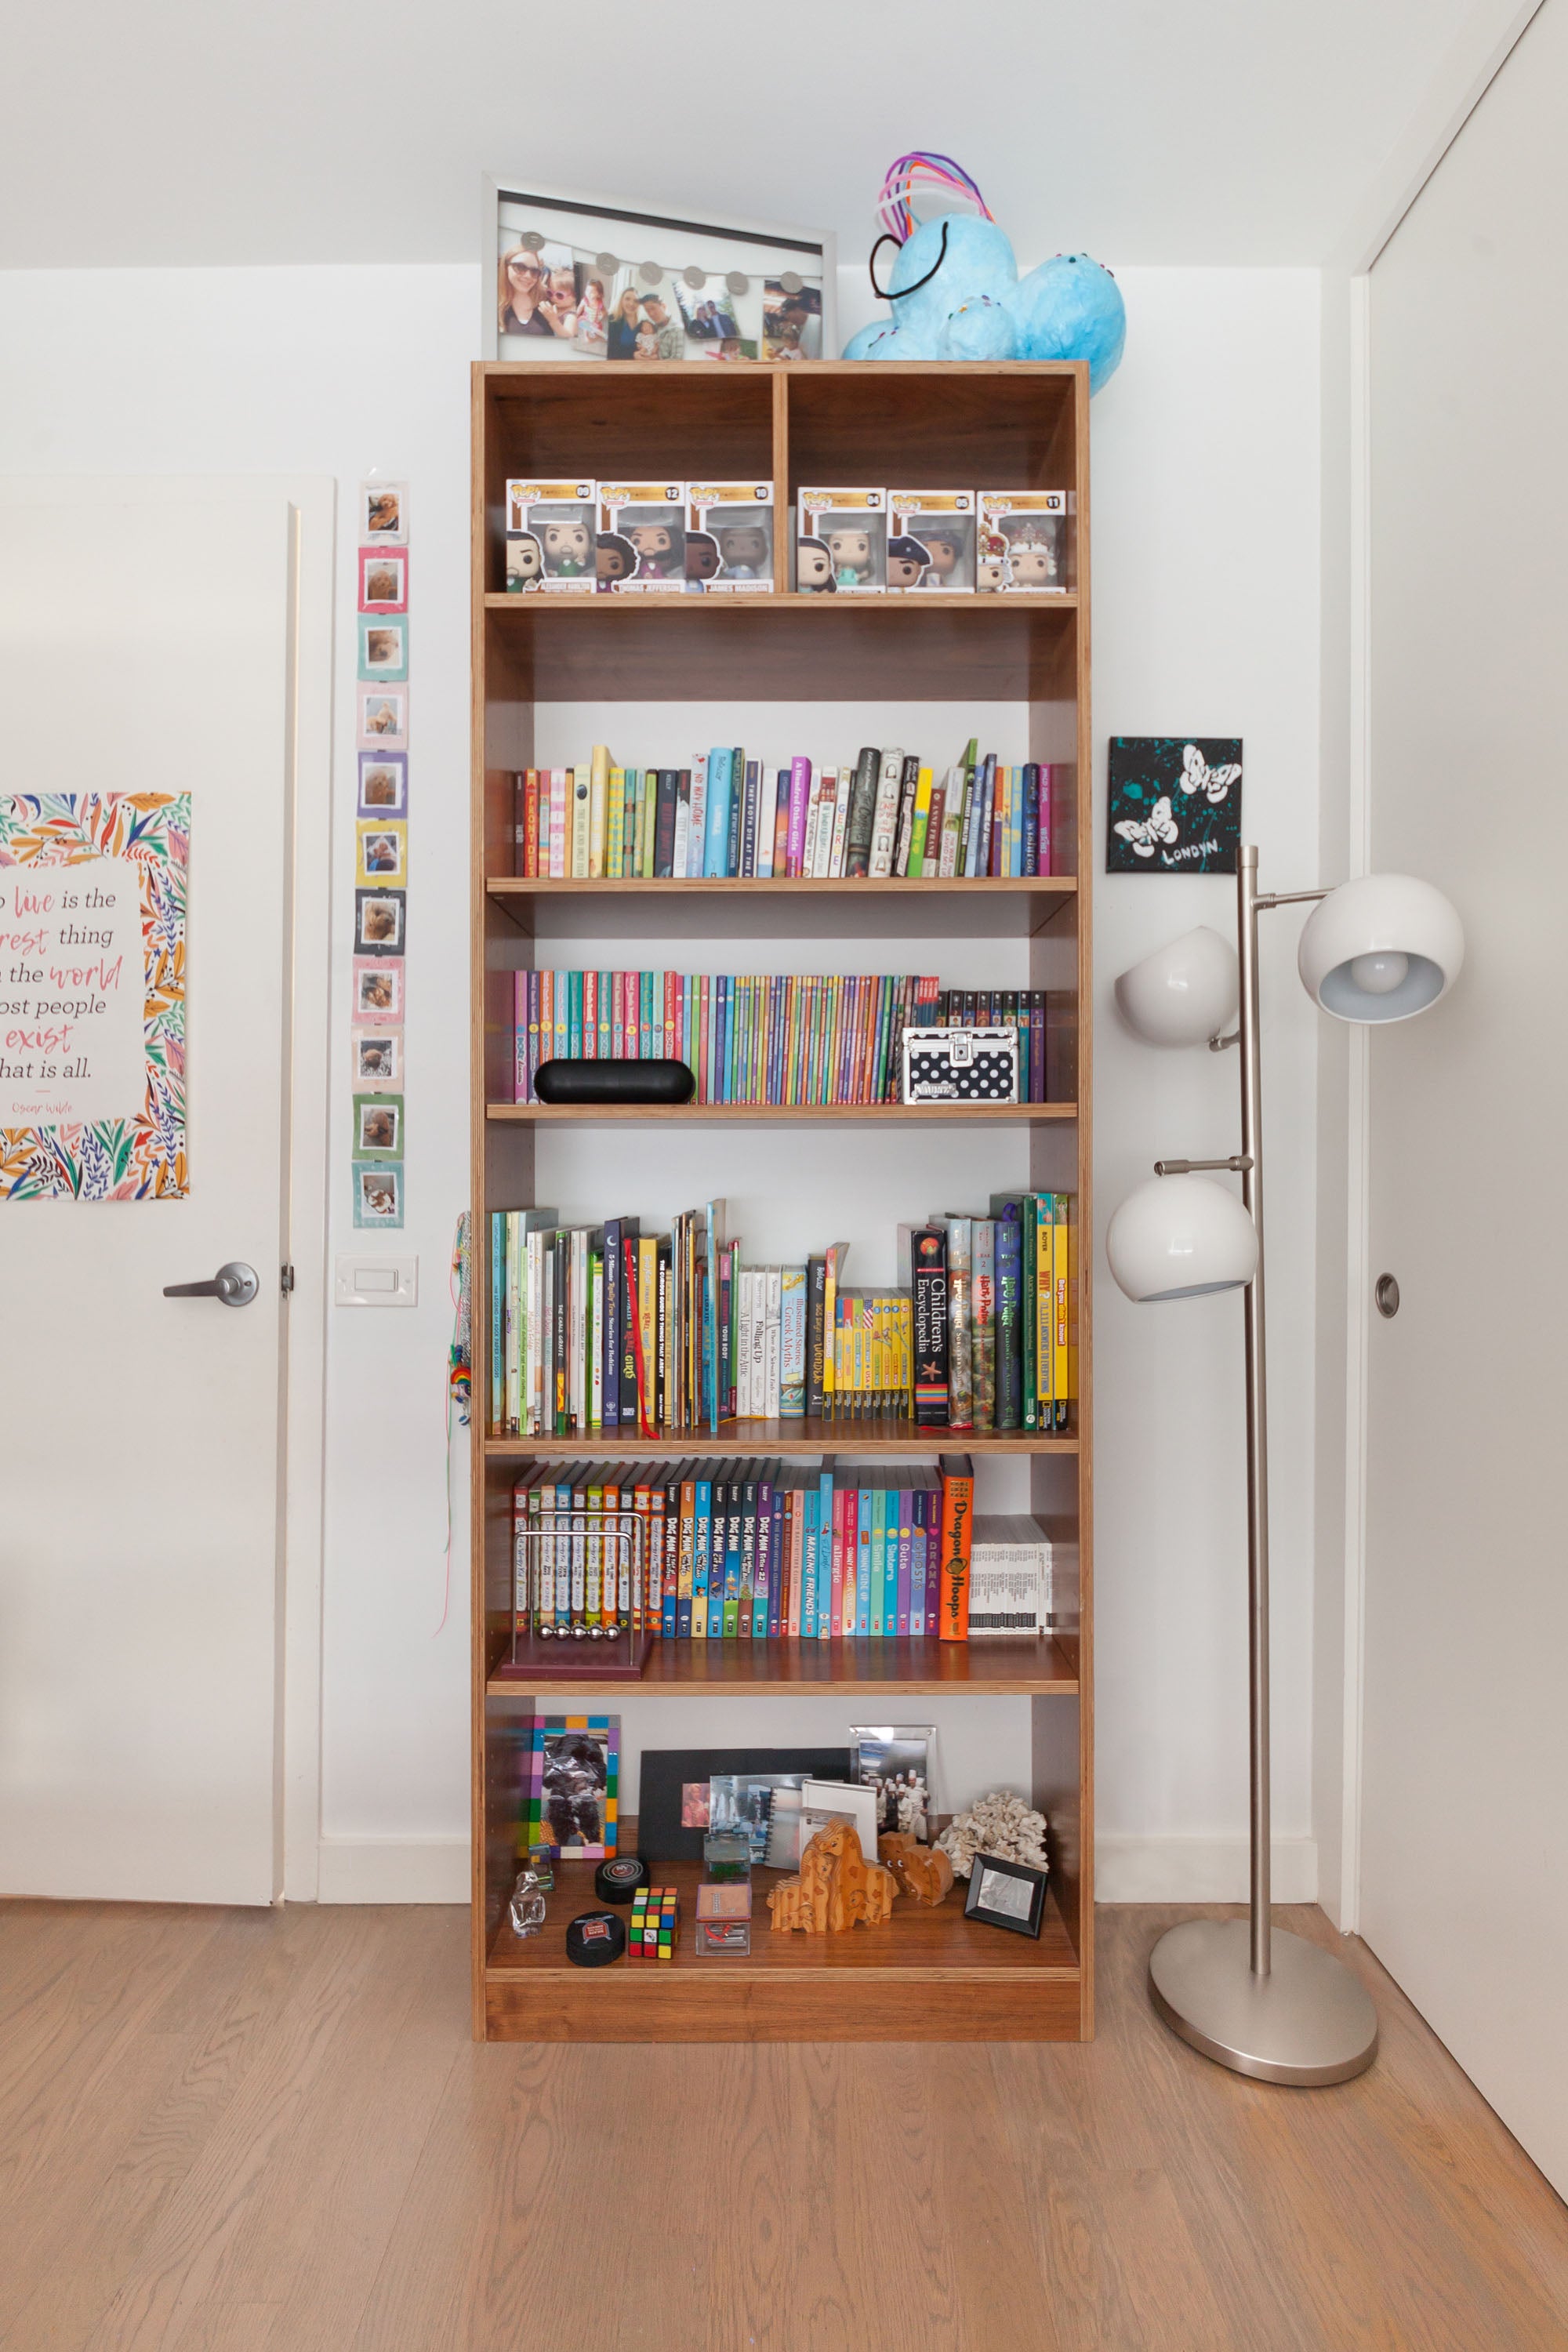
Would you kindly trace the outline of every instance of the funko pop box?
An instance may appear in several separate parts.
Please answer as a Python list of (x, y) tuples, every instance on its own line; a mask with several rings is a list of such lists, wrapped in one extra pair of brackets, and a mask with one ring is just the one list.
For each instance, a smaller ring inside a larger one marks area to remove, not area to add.
[(885, 593), (887, 580), (887, 493), (882, 488), (802, 488), (798, 495), (797, 583), (804, 591), (808, 584), (800, 572), (799, 546), (810, 541), (826, 547), (834, 593), (853, 594)]
[(1065, 593), (1073, 586), (1070, 520), (1075, 499), (1067, 490), (982, 491), (978, 493), (980, 531), (984, 539), (1005, 542), (1005, 572), (998, 584), (1001, 593)]
[[(976, 499), (973, 490), (907, 490), (889, 488), (887, 493), (889, 539), (889, 593), (931, 592), (970, 594), (975, 589)], [(917, 579), (904, 582), (896, 577), (892, 549), (900, 540), (918, 542), (929, 560)]]
[(595, 484), (592, 481), (539, 481), (509, 479), (506, 486), (507, 536), (506, 588), (511, 593), (594, 593), (596, 584), (595, 538)]
[(774, 491), (773, 482), (690, 482), (687, 487), (688, 514), (685, 568), (688, 585), (708, 593), (771, 593), (773, 587), (774, 540)]
[(686, 586), (685, 547), (686, 487), (684, 483), (599, 483), (598, 532), (619, 537), (630, 548), (635, 567), (629, 576), (612, 579), (609, 584), (615, 593), (684, 593)]

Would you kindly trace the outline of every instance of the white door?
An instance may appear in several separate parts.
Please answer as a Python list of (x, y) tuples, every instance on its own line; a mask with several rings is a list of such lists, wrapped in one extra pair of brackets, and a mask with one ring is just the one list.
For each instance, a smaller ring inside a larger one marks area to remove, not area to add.
[(1426, 876), (1453, 898), (1467, 929), (1461, 981), (1434, 1013), (1371, 1036), (1372, 1272), (1397, 1276), (1401, 1304), (1390, 1321), (1368, 1303), (1370, 1331), (1362, 1933), (1540, 2166), (1568, 2194), (1568, 1076), (1562, 1017), (1568, 900), (1560, 841), (1568, 771), (1568, 465), (1561, 391), (1568, 363), (1568, 160), (1560, 121), (1568, 76), (1568, 5), (1559, 0), (1537, 18), (1371, 273), (1372, 865)]
[[(266, 1904), (279, 1887), (280, 1528), (287, 1056), (294, 522), (288, 501), (242, 484), (58, 483), (0, 483), (0, 792), (188, 791), (192, 800), (187, 935), (188, 1198), (142, 1202), (0, 1200), (0, 1893)], [(248, 1307), (162, 1296), (165, 1286), (211, 1277), (229, 1260), (254, 1267), (259, 1293)]]

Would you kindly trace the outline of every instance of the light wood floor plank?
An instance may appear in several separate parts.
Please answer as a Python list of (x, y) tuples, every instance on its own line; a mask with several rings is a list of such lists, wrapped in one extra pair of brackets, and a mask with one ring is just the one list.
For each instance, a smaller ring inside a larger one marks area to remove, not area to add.
[[(1377, 1999), (1384, 2038), (1377, 2066), (1357, 2084), (1310, 2094), (1249, 2084), (1205, 2063), (1158, 2024), (1144, 1990), (1148, 1948), (1176, 1912), (1105, 1909), (1099, 1916), (1101, 2037), (1093, 2046), (475, 2047), (467, 2038), (465, 1923), (460, 1912), (350, 1909), (226, 1913), (0, 1904), (0, 2347), (22, 2352), (507, 2352), (598, 2337), (658, 2352), (1568, 2352), (1568, 2213), (1368, 1953), (1343, 1947)], [(1321, 1914), (1288, 1912), (1284, 1923), (1338, 1947)]]

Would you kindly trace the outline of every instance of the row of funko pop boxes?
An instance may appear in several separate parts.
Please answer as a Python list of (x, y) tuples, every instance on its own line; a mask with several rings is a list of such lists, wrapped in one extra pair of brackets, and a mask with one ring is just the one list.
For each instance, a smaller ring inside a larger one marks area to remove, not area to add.
[[(520, 593), (771, 593), (774, 588), (775, 504), (773, 482), (610, 483), (509, 479), (506, 486), (506, 589)], [(788, 514), (794, 554), (794, 589), (802, 593), (1064, 593), (1070, 588), (1072, 493), (1061, 490), (919, 490), (804, 487)]]

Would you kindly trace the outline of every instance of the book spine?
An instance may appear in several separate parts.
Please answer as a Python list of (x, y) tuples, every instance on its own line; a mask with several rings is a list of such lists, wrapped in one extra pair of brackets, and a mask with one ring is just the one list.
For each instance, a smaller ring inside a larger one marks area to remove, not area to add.
[(741, 829), (739, 873), (744, 878), (755, 878), (758, 839), (759, 798), (762, 767), (759, 761), (747, 761), (745, 768), (744, 803)]
[(972, 1220), (963, 1216), (948, 1219), (948, 1373), (950, 1425), (957, 1430), (973, 1427), (972, 1282)]
[(804, 872), (806, 823), (812, 787), (812, 762), (805, 757), (795, 757), (791, 762), (789, 793), (786, 872), (791, 878), (798, 878)]
[(784, 1630), (784, 1496), (775, 1480), (770, 1490), (768, 1632), (770, 1638), (779, 1638)]
[(770, 770), (764, 762), (760, 768), (755, 836), (755, 854), (754, 871), (757, 879), (773, 878), (778, 782), (777, 772)]
[(570, 872), (572, 878), (588, 878), (591, 828), (591, 805), (592, 774), (590, 766), (584, 764), (568, 772), (571, 795), (571, 856)]
[(994, 1226), (996, 1302), (995, 1323), (995, 1426), (1000, 1430), (1017, 1430), (1022, 1424), (1020, 1297), (1022, 1284), (1020, 1225), (1013, 1219), (1002, 1219)]
[(921, 772), (918, 758), (910, 757), (904, 760), (900, 789), (900, 802), (893, 870), (896, 876), (907, 878), (910, 874), (914, 844), (914, 829)]
[(911, 1280), (914, 1329), (914, 1418), (921, 1426), (942, 1426), (949, 1421), (949, 1325), (947, 1234), (943, 1226), (927, 1225), (913, 1232)]
[(1039, 763), (1029, 762), (1023, 768), (1021, 784), (1021, 819), (1022, 868), (1025, 877), (1035, 877), (1040, 874), (1039, 778)]
[(867, 871), (871, 878), (888, 878), (891, 875), (896, 839), (900, 790), (904, 763), (901, 751), (889, 751), (883, 755), (874, 806), (871, 840)]
[(977, 1431), (989, 1432), (995, 1427), (995, 1224), (992, 1219), (974, 1219), (973, 1225), (972, 1291), (973, 1423)]
[(775, 778), (775, 808), (772, 872), (774, 878), (787, 878), (791, 872), (789, 860), (790, 778), (788, 771), (779, 770)]
[(594, 745), (590, 771), (588, 873), (590, 878), (605, 878), (608, 833), (609, 758), (607, 746)]
[(808, 1262), (806, 1300), (806, 1417), (816, 1421), (826, 1417), (826, 1267), (825, 1258), (813, 1258)]
[(863, 747), (859, 754), (850, 794), (846, 848), (846, 874), (851, 877), (868, 877), (875, 822), (880, 760), (879, 751), (873, 747)]
[(737, 878), (741, 872), (741, 855), (744, 814), (744, 788), (746, 769), (742, 749), (734, 746), (731, 754), (728, 838), (724, 852), (723, 875)]
[(672, 851), (671, 874), (673, 878), (682, 879), (686, 877), (689, 851), (690, 825), (690, 772), (683, 769), (678, 775)]
[(708, 878), (722, 878), (726, 872), (725, 859), (730, 829), (731, 754), (726, 747), (717, 747), (710, 751), (708, 761), (707, 809), (703, 871)]
[(942, 1495), (940, 1600), (939, 1603), (940, 1636), (943, 1641), (963, 1641), (968, 1638), (969, 1591), (973, 1530), (973, 1477), (972, 1457), (961, 1454), (941, 1456)]

